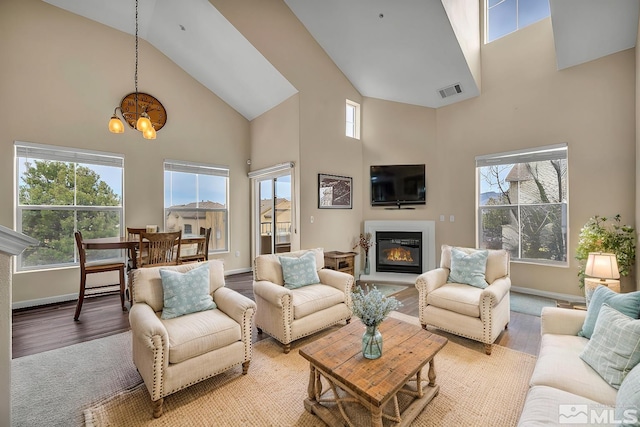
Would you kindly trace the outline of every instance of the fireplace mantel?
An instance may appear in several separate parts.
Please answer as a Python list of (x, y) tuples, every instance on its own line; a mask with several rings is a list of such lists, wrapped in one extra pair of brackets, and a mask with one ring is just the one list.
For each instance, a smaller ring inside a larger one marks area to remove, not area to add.
[[(365, 233), (371, 233), (374, 243), (376, 231), (398, 231), (421, 232), (423, 248), (422, 251), (422, 264), (424, 271), (435, 269), (435, 221), (406, 220), (377, 220), (373, 221), (365, 221), (364, 230)], [(395, 283), (414, 284), (418, 274), (376, 272), (376, 250), (369, 250), (370, 266), (370, 273), (360, 275), (359, 281), (367, 283)]]

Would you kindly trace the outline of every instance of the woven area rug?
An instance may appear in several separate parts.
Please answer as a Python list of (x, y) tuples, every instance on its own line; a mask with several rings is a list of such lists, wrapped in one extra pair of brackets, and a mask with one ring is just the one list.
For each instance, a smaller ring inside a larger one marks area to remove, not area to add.
[[(295, 342), (289, 354), (284, 354), (280, 345), (270, 338), (256, 343), (249, 373), (243, 376), (239, 367), (164, 398), (164, 416), (153, 420), (149, 394), (143, 385), (122, 392), (87, 409), (85, 415), (87, 425), (93, 427), (118, 426), (324, 426), (323, 422), (304, 410), (303, 401), (306, 396), (309, 371), (308, 363), (298, 353), (299, 348), (317, 337), (316, 336)], [(516, 426), (522, 408), (536, 357), (494, 345), (492, 356), (485, 355), (482, 344), (453, 338), (436, 357), (437, 382), (440, 386), (440, 392), (411, 425), (416, 426), (480, 426)], [(418, 324), (416, 318), (397, 313), (391, 313), (395, 317)]]

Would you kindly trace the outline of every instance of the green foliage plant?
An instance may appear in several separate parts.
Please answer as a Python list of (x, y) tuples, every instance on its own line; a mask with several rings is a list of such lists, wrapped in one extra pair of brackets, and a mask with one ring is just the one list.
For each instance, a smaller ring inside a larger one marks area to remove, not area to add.
[(352, 309), (353, 315), (359, 318), (365, 326), (378, 326), (386, 317), (390, 313), (403, 305), (393, 296), (387, 297), (374, 286), (370, 289), (368, 285), (364, 289), (358, 285), (352, 292)]
[(580, 265), (578, 275), (581, 289), (584, 285), (585, 271), (587, 258), (590, 252), (598, 252), (615, 253), (617, 260), (621, 277), (631, 274), (635, 262), (636, 252), (636, 244), (635, 229), (628, 225), (621, 224), (621, 217), (618, 213), (613, 218), (601, 217), (597, 215), (591, 218), (582, 228), (579, 235), (578, 245), (576, 249), (576, 257)]

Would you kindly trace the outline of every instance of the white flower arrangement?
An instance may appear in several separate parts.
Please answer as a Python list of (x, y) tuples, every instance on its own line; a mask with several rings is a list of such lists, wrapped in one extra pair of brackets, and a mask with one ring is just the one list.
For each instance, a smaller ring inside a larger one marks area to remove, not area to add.
[(378, 326), (386, 317), (390, 312), (402, 306), (402, 303), (392, 296), (387, 297), (374, 286), (371, 290), (367, 285), (366, 290), (358, 286), (355, 289), (352, 293), (352, 301), (353, 305), (352, 309), (353, 315), (359, 318), (365, 326)]

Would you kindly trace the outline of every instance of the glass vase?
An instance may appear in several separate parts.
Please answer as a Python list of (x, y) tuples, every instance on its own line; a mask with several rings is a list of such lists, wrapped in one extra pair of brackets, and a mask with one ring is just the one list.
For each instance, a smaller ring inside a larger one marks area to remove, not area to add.
[(364, 273), (366, 275), (370, 274), (370, 263), (368, 254), (369, 253), (365, 254), (365, 258)]
[(369, 359), (375, 359), (380, 358), (382, 354), (383, 338), (380, 332), (377, 328), (377, 326), (366, 326), (366, 330), (362, 337), (362, 349), (363, 357)]

